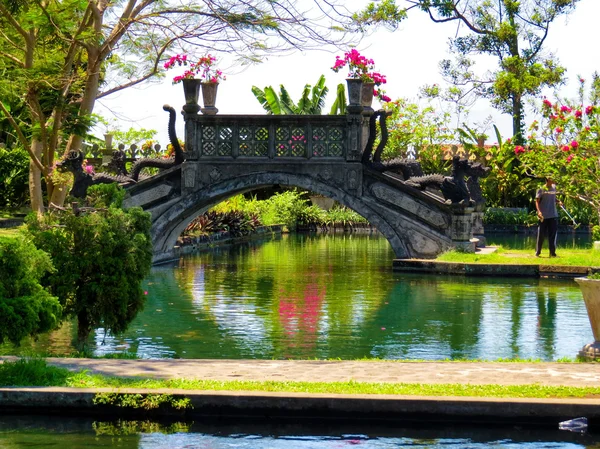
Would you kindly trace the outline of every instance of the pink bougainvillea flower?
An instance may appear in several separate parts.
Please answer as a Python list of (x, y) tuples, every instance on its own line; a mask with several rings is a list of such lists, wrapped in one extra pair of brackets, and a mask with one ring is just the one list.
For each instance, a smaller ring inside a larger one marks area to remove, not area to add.
[(543, 101), (543, 105), (546, 107), (550, 108), (552, 107), (552, 103), (547, 99), (544, 99)]
[(583, 114), (581, 110), (577, 109), (579, 110), (576, 110), (574, 114), (576, 118), (581, 118)]
[(515, 154), (517, 155), (523, 153), (525, 153), (525, 150), (523, 146), (517, 145), (514, 150)]
[(575, 149), (576, 148), (580, 145), (579, 144), (577, 141), (573, 140), (570, 145), (571, 145), (571, 147)]
[(570, 163), (574, 157), (574, 154), (571, 154), (567, 157), (566, 162), (569, 163)]
[(571, 108), (565, 105), (563, 105), (563, 107), (562, 105), (560, 109), (561, 111), (562, 112), (569, 113), (573, 110)]
[(84, 168), (85, 172), (88, 174), (93, 174), (94, 172), (94, 167), (91, 165), (86, 165)]
[(570, 146), (566, 145), (563, 145), (565, 146), (561, 146), (563, 147), (561, 148), (563, 152), (567, 152), (570, 151)]
[(563, 131), (564, 130), (560, 127), (558, 127), (555, 129), (556, 133), (562, 133)]
[(586, 107), (585, 112), (588, 115), (592, 114), (594, 111), (594, 106), (592, 105), (590, 105)]

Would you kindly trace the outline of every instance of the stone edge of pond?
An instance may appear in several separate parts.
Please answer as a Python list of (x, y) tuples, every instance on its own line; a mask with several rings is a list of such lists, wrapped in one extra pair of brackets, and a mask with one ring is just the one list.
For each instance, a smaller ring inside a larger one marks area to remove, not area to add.
[[(161, 417), (187, 417), (288, 419), (417, 422), (443, 422), (543, 426), (557, 427), (559, 422), (579, 417), (586, 417), (590, 428), (598, 428), (600, 424), (600, 399), (533, 399), (511, 398), (437, 397), (380, 395), (358, 395), (246, 392), (194, 391), (187, 390), (93, 389), (61, 388), (57, 387), (11, 388), (0, 388), (0, 414), (52, 414), (118, 418)], [(162, 406), (151, 410), (94, 404), (95, 395), (108, 392), (134, 395), (169, 394), (175, 399), (188, 398), (192, 406), (184, 410), (177, 410), (169, 406)]]
[(573, 279), (577, 277), (587, 276), (592, 273), (600, 270), (598, 267), (576, 266), (565, 266), (538, 264), (526, 265), (492, 264), (466, 263), (434, 261), (425, 259), (394, 259), (392, 269), (397, 272), (420, 273), (441, 274), (475, 276), (507, 276), (530, 277), (544, 277)]
[(189, 238), (177, 244), (180, 246), (176, 246), (178, 256), (190, 254), (199, 251), (208, 249), (217, 246), (231, 245), (261, 239), (272, 238), (283, 233), (284, 225), (271, 225), (267, 226), (260, 226), (256, 228), (255, 232), (245, 236), (233, 236), (228, 232), (217, 233), (209, 236), (195, 237)]

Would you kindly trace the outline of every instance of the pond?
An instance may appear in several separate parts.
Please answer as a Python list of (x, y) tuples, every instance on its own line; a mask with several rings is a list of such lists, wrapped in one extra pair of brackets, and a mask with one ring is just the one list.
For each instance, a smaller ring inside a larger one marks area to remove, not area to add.
[(357, 446), (364, 449), (430, 448), (435, 449), (457, 448), (466, 449), (508, 448), (513, 449), (581, 449), (595, 447), (600, 441), (600, 434), (575, 433), (545, 428), (528, 428), (455, 426), (423, 423), (407, 428), (405, 423), (340, 423), (336, 422), (304, 423), (279, 422), (274, 420), (256, 422), (244, 421), (230, 422), (222, 421), (214, 422), (204, 419), (199, 422), (108, 421), (94, 421), (89, 419), (63, 417), (59, 420), (42, 416), (0, 416), (0, 447), (7, 449), (20, 449), (36, 447), (58, 447), (65, 449), (110, 448), (133, 449), (194, 449), (198, 448), (223, 449), (331, 449)]
[[(584, 344), (591, 342), (593, 338), (580, 290), (572, 280), (438, 276), (395, 273), (391, 271), (393, 253), (387, 241), (379, 235), (285, 235), (275, 240), (217, 249), (185, 258), (177, 263), (155, 267), (143, 285), (147, 292), (147, 305), (123, 335), (110, 336), (97, 329), (90, 344), (95, 355), (126, 353), (142, 358), (297, 359), (338, 359), (348, 360), (364, 358), (429, 360), (458, 359), (495, 360), (509, 358), (552, 360), (575, 357)], [(6, 345), (0, 347), (0, 354), (64, 354), (73, 351), (74, 323), (66, 323), (60, 330), (42, 337), (37, 342), (27, 341), (19, 348)]]

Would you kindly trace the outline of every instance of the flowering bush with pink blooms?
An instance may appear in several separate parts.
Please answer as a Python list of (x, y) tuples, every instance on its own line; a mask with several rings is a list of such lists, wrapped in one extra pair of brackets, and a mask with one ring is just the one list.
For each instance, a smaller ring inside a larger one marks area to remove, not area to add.
[(600, 78), (594, 74), (589, 105), (584, 99), (585, 81), (580, 78), (580, 97), (578, 102), (553, 102), (544, 98), (541, 109), (541, 120), (532, 123), (525, 147), (515, 147), (514, 150), (529, 174), (538, 177), (550, 175), (557, 181), (558, 189), (569, 197), (579, 200), (595, 209), (600, 217)]
[(348, 71), (347, 78), (355, 79), (359, 79), (365, 83), (375, 83), (374, 96), (383, 102), (390, 102), (391, 98), (385, 95), (385, 91), (378, 87), (387, 83), (386, 76), (374, 71), (375, 64), (373, 59), (369, 59), (361, 55), (355, 48), (344, 54), (344, 57), (336, 56), (336, 60), (332, 69), (336, 73), (347, 67)]
[(212, 66), (216, 61), (216, 57), (212, 56), (209, 54), (200, 58), (197, 62), (194, 63), (189, 61), (188, 56), (184, 54), (182, 55), (177, 54), (169, 59), (164, 65), (164, 68), (168, 70), (176, 66), (185, 66), (190, 68), (185, 70), (183, 74), (173, 78), (173, 84), (176, 84), (185, 79), (196, 79), (198, 77), (204, 82), (216, 83), (226, 78), (222, 71)]

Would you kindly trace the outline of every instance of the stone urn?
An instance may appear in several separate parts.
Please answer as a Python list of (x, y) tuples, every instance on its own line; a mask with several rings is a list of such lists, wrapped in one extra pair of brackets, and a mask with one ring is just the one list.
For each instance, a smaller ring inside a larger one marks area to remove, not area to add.
[(594, 337), (594, 343), (586, 344), (578, 354), (582, 357), (589, 359), (600, 359), (600, 279), (593, 279), (586, 277), (576, 278), (575, 280), (580, 286)]
[(219, 110), (215, 107), (216, 101), (217, 92), (219, 84), (218, 82), (204, 82), (201, 84), (201, 88), (204, 106), (201, 110), (202, 114), (209, 115), (216, 115)]
[(311, 203), (326, 211), (330, 210), (333, 206), (335, 202), (335, 200), (331, 198), (322, 195), (314, 194), (309, 197), (311, 201)]
[(198, 103), (200, 88), (201, 84), (201, 80), (197, 79), (183, 79), (182, 83), (184, 91), (185, 101), (186, 102), (183, 108), (183, 112), (191, 114), (197, 114), (200, 110), (200, 106)]
[(374, 91), (375, 83), (371, 82), (363, 82), (361, 89), (361, 105), (363, 108), (363, 115), (367, 115), (369, 116), (373, 114), (374, 110), (372, 107), (372, 104), (374, 96)]
[(362, 112), (363, 108), (361, 104), (362, 90), (362, 86), (363, 82), (359, 79), (351, 78), (346, 79), (347, 85), (348, 97), (349, 103), (348, 101), (347, 112), (354, 114), (359, 114)]

